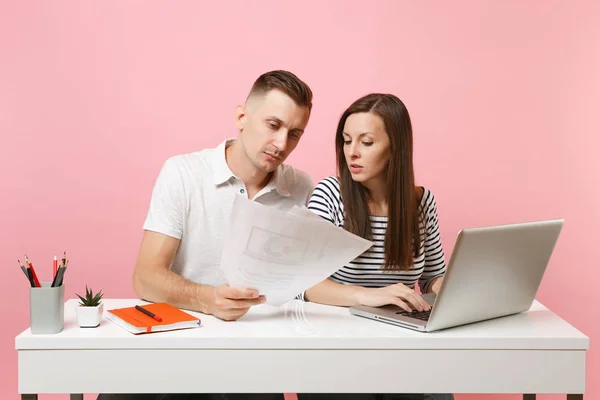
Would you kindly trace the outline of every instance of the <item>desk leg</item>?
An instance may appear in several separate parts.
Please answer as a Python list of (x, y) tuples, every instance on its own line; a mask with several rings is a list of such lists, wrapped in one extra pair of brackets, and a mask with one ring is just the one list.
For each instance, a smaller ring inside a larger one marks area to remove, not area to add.
[(70, 400), (83, 400), (83, 394), (70, 394)]
[(523, 400), (536, 400), (536, 394), (523, 394)]
[(583, 400), (583, 394), (567, 394), (567, 400)]

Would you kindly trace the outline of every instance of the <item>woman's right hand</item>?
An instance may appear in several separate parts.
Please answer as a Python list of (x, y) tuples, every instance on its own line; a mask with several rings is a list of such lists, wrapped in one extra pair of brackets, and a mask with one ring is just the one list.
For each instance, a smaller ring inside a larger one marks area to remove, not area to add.
[(428, 311), (430, 308), (429, 304), (414, 290), (400, 283), (380, 288), (369, 288), (359, 287), (355, 294), (355, 298), (358, 303), (365, 306), (377, 307), (391, 304), (396, 305), (409, 312), (412, 312), (414, 308), (419, 311)]

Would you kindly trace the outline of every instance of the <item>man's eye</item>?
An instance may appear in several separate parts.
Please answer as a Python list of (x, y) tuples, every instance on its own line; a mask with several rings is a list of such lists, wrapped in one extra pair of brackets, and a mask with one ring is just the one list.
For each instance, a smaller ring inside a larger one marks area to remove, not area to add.
[(277, 130), (278, 128), (277, 124), (273, 123), (268, 123), (269, 128), (274, 129), (272, 130)]

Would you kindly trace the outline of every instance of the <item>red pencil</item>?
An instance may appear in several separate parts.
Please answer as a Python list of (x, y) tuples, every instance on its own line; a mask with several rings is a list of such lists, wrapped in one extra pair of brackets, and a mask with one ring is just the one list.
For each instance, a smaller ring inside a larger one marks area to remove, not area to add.
[(55, 254), (53, 262), (53, 277), (56, 276), (57, 272), (58, 266), (57, 256)]
[(33, 266), (31, 262), (29, 260), (26, 254), (25, 256), (25, 260), (28, 265), (29, 265), (34, 281), (36, 287), (41, 287)]

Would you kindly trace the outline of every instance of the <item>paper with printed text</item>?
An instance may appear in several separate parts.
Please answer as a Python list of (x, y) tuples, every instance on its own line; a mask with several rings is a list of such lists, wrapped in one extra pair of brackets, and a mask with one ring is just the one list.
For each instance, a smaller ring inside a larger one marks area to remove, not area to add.
[(277, 306), (295, 298), (299, 294), (325, 279), (371, 247), (373, 243), (332, 224), (313, 213), (305, 207), (295, 207), (285, 211), (263, 205), (240, 196), (236, 196), (229, 229), (223, 248), (221, 266), (229, 286), (255, 289), (265, 296), (268, 304)]

